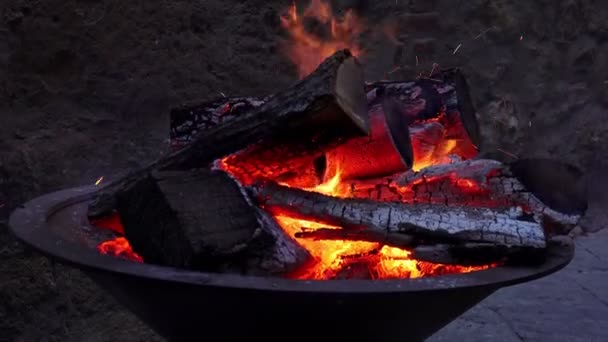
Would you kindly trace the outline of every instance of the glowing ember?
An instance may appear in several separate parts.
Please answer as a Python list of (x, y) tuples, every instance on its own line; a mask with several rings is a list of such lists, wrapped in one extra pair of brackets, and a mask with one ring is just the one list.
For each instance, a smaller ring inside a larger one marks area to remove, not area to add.
[[(314, 70), (322, 61), (337, 51), (343, 49), (349, 49), (354, 56), (359, 56), (361, 52), (357, 39), (364, 28), (360, 20), (350, 9), (340, 18), (334, 17), (329, 3), (324, 0), (313, 0), (300, 17), (294, 1), (287, 14), (281, 17), (281, 23), (283, 27), (290, 35), (290, 40), (284, 44), (284, 51), (293, 63), (297, 66), (299, 76), (304, 77)], [(310, 32), (306, 27), (306, 22), (315, 23), (326, 30), (323, 35)]]
[(124, 236), (124, 230), (119, 214), (114, 214), (106, 217), (94, 220), (91, 222), (94, 226), (110, 230), (117, 234), (122, 235), (111, 240), (105, 241), (99, 244), (97, 248), (102, 254), (111, 255), (116, 257), (120, 257), (137, 262), (143, 262), (143, 258), (134, 252), (128, 240)]
[(100, 243), (97, 248), (102, 254), (106, 254), (124, 258), (130, 260), (138, 262), (143, 262), (143, 258), (134, 252), (131, 247), (127, 239), (123, 237), (118, 237), (114, 239)]
[[(315, 262), (307, 265), (290, 276), (299, 279), (315, 279), (319, 280), (336, 278), (342, 272), (355, 263), (368, 269), (371, 277), (377, 279), (415, 278), (426, 276), (454, 273), (462, 273), (486, 269), (490, 266), (468, 267), (434, 264), (420, 261), (410, 258), (411, 253), (406, 250), (382, 245), (378, 243), (359, 241), (326, 240), (322, 241), (295, 238), (295, 234), (305, 227), (309, 229), (317, 229), (321, 228), (340, 229), (340, 227), (330, 226), (312, 221), (302, 220), (278, 214), (275, 218), (282, 228), (315, 258)], [(339, 168), (335, 175), (316, 187), (308, 190), (334, 196), (346, 197), (347, 191), (339, 190), (341, 182)]]
[(118, 214), (114, 214), (109, 216), (94, 220), (91, 223), (95, 226), (106, 229), (110, 230), (120, 235), (124, 235), (124, 229), (122, 224), (120, 220), (120, 216)]

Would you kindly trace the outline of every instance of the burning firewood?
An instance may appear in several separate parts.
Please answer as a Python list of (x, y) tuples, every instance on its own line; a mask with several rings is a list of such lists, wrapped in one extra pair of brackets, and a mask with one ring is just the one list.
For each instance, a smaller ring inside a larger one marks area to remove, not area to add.
[(544, 222), (546, 227), (552, 230), (548, 233), (564, 233), (577, 224), (586, 210), (586, 198), (584, 180), (580, 171), (560, 162), (544, 159), (524, 159), (508, 164), (486, 159), (473, 159), (428, 167), (418, 172), (410, 171), (379, 179), (363, 180), (352, 180), (344, 183), (337, 191), (350, 197), (370, 199), (393, 202), (428, 204), (439, 204), (449, 206), (468, 206), (492, 208), (505, 210), (514, 206), (521, 206), (528, 213), (534, 216), (537, 222)]
[[(578, 173), (562, 163), (537, 160), (521, 160), (511, 164), (475, 158), (480, 145), (477, 123), (464, 77), (456, 70), (444, 70), (427, 79), (364, 84), (359, 63), (346, 49), (325, 60), (312, 74), (285, 91), (263, 98), (223, 98), (197, 105), (182, 106), (171, 111), (171, 141), (176, 152), (146, 168), (106, 187), (89, 209), (91, 218), (117, 208), (124, 224), (127, 238), (144, 261), (202, 270), (229, 271), (248, 274), (283, 274), (293, 270), (297, 277), (322, 279), (342, 276), (344, 269), (357, 264), (363, 274), (379, 272), (385, 263), (398, 263), (413, 273), (419, 265), (431, 262), (464, 271), (489, 267), (497, 262), (532, 262), (543, 259), (547, 237), (555, 233), (555, 228), (575, 224), (586, 209), (583, 193), (579, 191)], [(569, 183), (565, 191), (553, 191), (558, 182)]]
[[(531, 250), (542, 250), (546, 247), (544, 231), (540, 224), (526, 218), (520, 208), (511, 208), (507, 211), (500, 211), (487, 208), (452, 207), (424, 204), (416, 205), (380, 202), (362, 199), (344, 199), (282, 186), (269, 182), (265, 182), (248, 188), (263, 208), (271, 213), (315, 220), (347, 229), (386, 233), (386, 239), (390, 239), (390, 234), (405, 234), (413, 237), (415, 244), (428, 244), (428, 242), (450, 242), (463, 243), (470, 242), (491, 244), (500, 248), (513, 248)], [(400, 239), (399, 244), (404, 242)]]
[[(345, 143), (330, 150), (323, 156), (322, 171), (334, 171), (339, 167), (343, 179), (376, 177), (406, 171), (409, 166), (395, 150), (392, 140), (402, 138), (408, 128), (414, 155), (415, 170), (442, 161), (450, 153), (467, 159), (475, 155), (479, 139), (478, 127), (464, 78), (457, 69), (439, 71), (430, 79), (390, 82), (373, 82), (366, 85), (368, 115), (370, 124), (370, 135), (348, 139)], [(212, 101), (182, 105), (171, 110), (171, 146), (176, 150), (188, 145), (198, 132), (207, 130), (235, 119), (255, 108), (262, 106), (267, 100), (263, 98), (222, 97)], [(224, 167), (244, 182), (250, 183), (259, 178), (268, 178), (292, 184), (302, 184), (302, 179), (295, 179), (294, 174), (311, 173), (312, 165), (309, 154), (276, 159), (286, 153), (275, 148), (256, 146), (256, 150), (263, 150), (267, 153), (239, 153), (223, 161)], [(386, 115), (383, 103), (387, 99), (394, 101), (401, 117), (398, 123), (387, 127)], [(307, 178), (315, 185), (323, 176), (322, 172), (318, 177)], [(400, 135), (389, 134), (390, 129), (402, 130)]]
[(89, 213), (92, 217), (106, 214), (114, 208), (114, 192), (130, 186), (154, 170), (185, 169), (196, 167), (206, 167), (216, 159), (232, 154), (250, 147), (264, 155), (268, 149), (255, 147), (260, 141), (269, 149), (277, 147), (278, 151), (289, 152), (284, 159), (292, 155), (302, 155), (312, 159), (337, 141), (347, 137), (368, 134), (369, 126), (366, 107), (363, 76), (359, 63), (347, 50), (342, 50), (327, 58), (313, 73), (286, 90), (269, 96), (263, 105), (251, 107), (251, 110), (232, 120), (208, 130), (199, 132), (194, 140), (186, 147), (154, 163), (146, 168), (105, 186), (102, 192), (89, 208)]
[[(470, 101), (464, 78), (458, 70), (444, 70), (434, 75), (433, 79), (423, 79), (407, 82), (378, 82), (369, 87), (367, 93), (371, 132), (370, 137), (357, 137), (328, 152), (326, 156), (329, 171), (339, 169), (343, 179), (356, 179), (377, 177), (389, 175), (407, 170), (399, 155), (393, 152), (392, 146), (394, 137), (401, 137), (409, 133), (414, 156), (413, 168), (417, 170), (429, 165), (442, 162), (450, 153), (467, 159), (476, 155), (479, 142), (479, 136), (475, 112), (470, 107)], [(388, 115), (386, 103), (387, 98), (401, 117)]]
[(229, 268), (242, 268), (247, 273), (275, 274), (289, 272), (310, 258), (308, 253), (289, 237), (261, 210), (252, 206), (239, 185), (224, 172), (201, 169), (184, 171), (155, 172), (117, 194), (117, 207), (126, 235), (134, 250), (150, 263), (210, 271)]

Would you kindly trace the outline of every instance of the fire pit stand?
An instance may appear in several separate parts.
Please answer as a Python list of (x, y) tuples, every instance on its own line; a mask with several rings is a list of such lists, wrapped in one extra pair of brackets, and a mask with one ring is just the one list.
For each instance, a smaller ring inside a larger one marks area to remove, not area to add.
[(572, 243), (550, 244), (548, 258), (542, 265), (535, 267), (511, 267), (503, 266), (477, 272), (408, 280), (386, 280), (378, 281), (358, 280), (306, 281), (195, 272), (127, 261), (98, 253), (96, 248), (98, 229), (89, 223), (86, 213), (87, 203), (97, 189), (93, 187), (80, 187), (48, 194), (30, 201), (16, 210), (10, 218), (10, 228), (23, 242), (50, 257), (70, 264), (82, 270), (161, 335), (172, 341), (208, 340), (263, 339), (267, 341), (282, 340), (308, 340), (322, 338), (352, 341), (419, 341), (427, 338), (473, 306), (500, 288), (533, 280), (560, 270), (570, 262), (575, 251)]

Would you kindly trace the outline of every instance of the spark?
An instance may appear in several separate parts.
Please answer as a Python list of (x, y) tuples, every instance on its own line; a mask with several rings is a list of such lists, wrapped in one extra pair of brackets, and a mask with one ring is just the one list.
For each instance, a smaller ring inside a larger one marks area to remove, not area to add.
[(432, 68), (429, 74), (429, 78), (432, 77), (432, 76), (434, 73), (436, 69), (436, 68), (438, 65), (437, 63), (433, 63)]
[(454, 49), (453, 54), (454, 56), (462, 46), (462, 43), (461, 43)]
[(504, 150), (500, 148), (497, 148), (497, 151), (504, 153), (506, 155), (511, 157), (515, 159), (519, 159), (517, 155), (514, 154)]
[(519, 40), (522, 41), (523, 41), (524, 37), (525, 36), (521, 35), (520, 36)]
[(96, 187), (97, 186), (103, 181), (104, 177), (102, 175), (95, 183)]
[(415, 56), (416, 62), (416, 66), (420, 65), (419, 64), (419, 59), (417, 55)]
[(491, 27), (485, 30), (479, 34), (473, 39), (476, 40), (480, 38), (486, 34), (487, 33), (493, 30), (498, 29), (496, 28), (498, 27), (495, 26)]
[(222, 92), (220, 92), (220, 95), (225, 98), (226, 98), (226, 95)]
[(395, 66), (393, 69), (388, 72), (388, 74), (391, 74), (400, 70), (402, 68), (399, 66)]

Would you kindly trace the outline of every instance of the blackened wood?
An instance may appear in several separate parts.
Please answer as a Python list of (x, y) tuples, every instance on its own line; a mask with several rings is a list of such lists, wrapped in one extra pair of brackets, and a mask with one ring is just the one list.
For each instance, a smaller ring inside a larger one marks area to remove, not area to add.
[(587, 189), (586, 180), (582, 171), (574, 166), (558, 160), (554, 160), (543, 158), (523, 158), (508, 164), (508, 170), (511, 175), (519, 180), (523, 187), (535, 195), (544, 204), (556, 211), (568, 215), (583, 215), (587, 209)]
[(473, 243), (451, 244), (440, 243), (434, 244), (431, 239), (421, 239), (412, 235), (357, 229), (313, 228), (303, 227), (301, 231), (295, 234), (296, 238), (308, 239), (318, 241), (331, 240), (375, 242), (380, 244), (409, 250), (413, 259), (439, 264), (467, 266), (476, 266), (505, 261), (512, 263), (523, 261), (528, 264), (542, 261), (545, 254), (543, 249), (528, 249), (516, 247), (508, 247), (491, 243)]
[(475, 159), (428, 167), (418, 172), (410, 171), (384, 178), (364, 180), (352, 180), (340, 185), (337, 191), (349, 197), (362, 198), (393, 202), (429, 204), (441, 204), (449, 206), (463, 206), (502, 209), (519, 206), (534, 217), (536, 221), (546, 223), (545, 227), (550, 228), (554, 226), (558, 233), (576, 225), (585, 212), (586, 206), (585, 189), (581, 173), (562, 163), (540, 159), (525, 159), (509, 164), (487, 159)]
[[(422, 121), (435, 118), (442, 113), (442, 106), (446, 105), (446, 111), (460, 114), (459, 121), (462, 121), (467, 132), (474, 144), (479, 145), (479, 130), (477, 121), (475, 117), (475, 109), (470, 98), (469, 89), (465, 77), (459, 69), (448, 69), (440, 71), (430, 79), (369, 82), (365, 84), (365, 91), (367, 95), (368, 107), (377, 107), (381, 104), (382, 96), (386, 96), (398, 102), (403, 102), (403, 107), (411, 102), (406, 98), (416, 92), (414, 98), (419, 97), (430, 100), (428, 106), (417, 107), (417, 113), (411, 113), (410, 117), (416, 121)], [(171, 145), (178, 147), (186, 145), (193, 140), (198, 132), (207, 130), (236, 118), (248, 112), (253, 108), (262, 106), (269, 97), (226, 97), (222, 95), (211, 100), (186, 103), (172, 108), (170, 112), (170, 137)], [(432, 88), (441, 88), (441, 92), (437, 95)]]
[[(418, 168), (428, 164), (432, 161), (438, 162), (445, 157), (444, 148), (448, 144), (458, 141), (458, 146), (451, 152), (465, 158), (474, 157), (479, 140), (478, 126), (464, 77), (458, 69), (440, 71), (430, 79), (389, 82), (375, 82), (366, 84), (367, 101), (370, 124), (370, 136), (353, 139), (327, 153), (328, 169), (332, 173), (339, 167), (343, 178), (365, 178), (382, 176), (407, 170), (406, 165), (394, 149), (385, 124), (382, 101), (387, 99), (394, 101), (403, 115), (402, 122), (408, 123), (414, 152), (414, 161)], [(171, 113), (171, 145), (179, 147), (192, 140), (195, 133), (210, 129), (223, 122), (237, 118), (249, 108), (266, 103), (267, 98), (226, 98), (222, 97), (212, 101), (185, 105), (173, 109)], [(233, 159), (230, 164), (234, 170), (245, 170), (256, 173), (251, 179), (287, 174), (309, 160), (299, 159), (296, 154), (293, 161), (283, 158), (284, 165), (268, 158), (261, 161), (250, 157), (245, 160)]]
[(187, 146), (156, 162), (117, 181), (105, 185), (97, 199), (90, 204), (89, 213), (93, 217), (106, 214), (111, 210), (114, 203), (114, 193), (130, 186), (153, 170), (184, 169), (196, 167), (205, 167), (215, 160), (236, 152), (261, 141), (272, 141), (271, 145), (285, 144), (293, 147), (292, 151), (317, 149), (321, 150), (341, 139), (351, 136), (366, 135), (369, 131), (362, 70), (356, 58), (347, 50), (342, 50), (329, 57), (312, 73), (286, 90), (270, 96), (264, 104), (232, 120), (208, 130), (199, 132), (194, 140)]
[(257, 208), (251, 206), (245, 194), (236, 182), (223, 172), (203, 169), (195, 169), (186, 171), (173, 171), (155, 172), (137, 182), (117, 194), (117, 207), (127, 239), (131, 242), (134, 250), (148, 262), (177, 267), (209, 271), (215, 271), (228, 268), (239, 268), (239, 264), (251, 261), (249, 256), (252, 252), (258, 256), (258, 267), (251, 270), (260, 270), (267, 260), (272, 260), (272, 267), (263, 269), (269, 273), (279, 273), (291, 270), (305, 260), (305, 256), (295, 243), (288, 245), (280, 240), (282, 231), (269, 225), (262, 226)]
[(446, 265), (475, 266), (487, 265), (493, 263), (507, 263), (511, 265), (515, 265), (519, 264), (526, 265), (538, 264), (544, 262), (546, 255), (546, 249), (529, 249), (518, 247), (509, 247), (488, 243), (466, 243), (462, 244), (446, 244), (424, 245), (417, 246), (411, 249), (413, 259)]
[[(447, 70), (435, 75), (434, 79), (421, 79), (413, 81), (383, 82), (372, 83), (367, 95), (371, 132), (369, 136), (355, 138), (327, 153), (328, 170), (339, 169), (344, 179), (368, 178), (385, 176), (407, 170), (403, 161), (392, 146), (396, 136), (391, 136), (387, 128), (383, 103), (390, 103), (404, 116), (400, 121), (393, 117), (392, 124), (408, 125), (414, 160), (414, 169), (419, 169), (432, 163), (442, 162), (449, 152), (466, 159), (474, 157), (477, 153), (477, 149), (465, 126), (465, 119), (468, 126), (477, 127), (473, 106), (465, 106), (459, 101), (468, 98), (467, 90), (454, 81), (464, 77), (456, 70)], [(406, 131), (404, 127), (392, 127), (393, 132)]]
[(286, 275), (298, 269), (303, 265), (310, 261), (312, 257), (307, 250), (300, 246), (297, 242), (287, 235), (273, 217), (261, 209), (256, 207), (255, 209), (261, 228), (260, 237), (254, 240), (250, 243), (241, 259), (244, 261), (240, 263), (240, 273), (250, 275), (262, 276), (273, 275)]
[(213, 160), (241, 150), (261, 140), (271, 141), (275, 144), (292, 142), (296, 144), (307, 143), (317, 146), (333, 142), (338, 138), (368, 134), (369, 130), (362, 71), (358, 62), (347, 49), (337, 52), (326, 60), (310, 75), (286, 90), (270, 96), (266, 102), (254, 110), (224, 124), (198, 134), (192, 143), (162, 163), (162, 168), (189, 167), (206, 165)]
[(411, 205), (399, 203), (391, 203), (357, 199), (343, 199), (282, 186), (275, 183), (267, 182), (257, 184), (249, 189), (262, 207), (272, 213), (304, 218), (342, 227), (346, 229), (366, 229), (388, 233), (402, 233), (424, 239), (464, 242), (483, 242), (510, 247), (534, 248), (545, 249), (545, 236), (541, 225), (526, 218), (520, 208), (511, 208), (507, 211), (498, 211), (487, 208), (448, 207), (443, 205)]
[[(406, 164), (394, 148), (385, 125), (385, 114), (382, 107), (383, 100), (389, 99), (397, 104), (403, 115), (401, 122), (409, 124), (416, 169), (445, 158), (444, 146), (458, 140), (458, 146), (451, 152), (465, 158), (474, 157), (479, 140), (478, 126), (464, 77), (458, 69), (443, 70), (430, 79), (390, 82), (375, 82), (366, 84), (366, 88), (370, 125), (370, 136), (352, 139), (327, 153), (328, 169), (332, 173), (339, 167), (343, 178), (365, 178), (382, 176), (407, 170)], [(222, 98), (213, 101), (184, 105), (173, 109), (171, 113), (171, 143), (178, 148), (191, 141), (197, 132), (210, 129), (221, 123), (236, 118), (245, 113), (247, 108), (260, 106), (266, 102), (266, 98)], [(281, 176), (283, 181), (289, 181), (290, 172), (308, 160), (295, 156), (293, 162), (284, 157), (280, 162), (267, 157), (256, 160), (250, 153), (248, 158), (233, 158), (228, 166), (247, 180)]]
[(200, 103), (188, 103), (172, 108), (170, 112), (170, 145), (173, 150), (181, 149), (188, 144), (194, 139), (198, 132), (207, 130), (239, 117), (251, 111), (265, 103), (265, 98), (245, 97), (233, 97), (227, 98), (222, 96), (213, 100)]
[(380, 231), (375, 231), (364, 229), (343, 229), (321, 228), (312, 228), (302, 227), (301, 231), (296, 233), (294, 237), (299, 238), (315, 240), (339, 240), (356, 241), (375, 242), (395, 247), (406, 248), (415, 246), (417, 239), (413, 236), (405, 234), (392, 233), (388, 233)]

